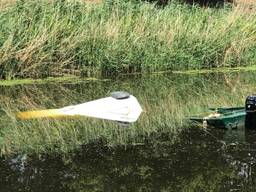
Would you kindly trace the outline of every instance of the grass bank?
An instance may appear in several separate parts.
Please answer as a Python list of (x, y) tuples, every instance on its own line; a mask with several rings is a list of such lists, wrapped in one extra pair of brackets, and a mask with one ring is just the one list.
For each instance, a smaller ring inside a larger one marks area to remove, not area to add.
[(18, 1), (13, 5), (0, 11), (0, 78), (4, 79), (23, 78), (38, 78), (68, 74), (86, 76), (103, 76), (111, 74), (140, 72), (144, 73), (168, 70), (195, 70), (228, 67), (247, 66), (256, 63), (256, 14), (245, 14), (237, 9), (215, 9), (184, 5), (173, 3), (161, 9), (147, 3), (137, 3), (118, 1), (106, 1), (99, 5), (65, 1), (29, 1)]

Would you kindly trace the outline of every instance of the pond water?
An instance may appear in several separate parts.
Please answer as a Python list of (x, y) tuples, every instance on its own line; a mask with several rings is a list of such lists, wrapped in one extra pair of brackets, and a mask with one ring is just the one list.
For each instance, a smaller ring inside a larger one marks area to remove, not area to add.
[(144, 145), (136, 146), (117, 147), (112, 149), (103, 146), (100, 142), (88, 145), (77, 151), (75, 155), (65, 160), (57, 156), (47, 156), (39, 158), (30, 158), (20, 155), (10, 160), (2, 160), (0, 172), (0, 186), (1, 192), (20, 191), (36, 191), (40, 192), (61, 191), (221, 191), (254, 191), (256, 186), (256, 158), (256, 143), (255, 139), (256, 135), (256, 131), (233, 130), (228, 132), (224, 130), (208, 130), (207, 132), (198, 128), (192, 128), (181, 132), (176, 143), (171, 142), (172, 137), (165, 135), (158, 136), (157, 138), (153, 136), (146, 139)]
[[(227, 130), (210, 128), (206, 129), (192, 126), (187, 119), (189, 115), (205, 111), (209, 107), (234, 106), (243, 106), (245, 98), (248, 94), (256, 93), (256, 86), (255, 72), (241, 72), (239, 73), (224, 73), (193, 75), (175, 74), (131, 77), (115, 80), (89, 82), (87, 81), (39, 84), (28, 85), (4, 86), (0, 87), (0, 146), (2, 157), (0, 161), (0, 191), (127, 191), (253, 191), (256, 187), (255, 173), (256, 143), (256, 131), (240, 127), (234, 130)], [(114, 90), (125, 90), (136, 96), (140, 102), (144, 111), (139, 120), (135, 124), (125, 128), (110, 122), (93, 119), (63, 120), (53, 120), (19, 121), (15, 119), (15, 112), (41, 108), (56, 108), (104, 97)]]

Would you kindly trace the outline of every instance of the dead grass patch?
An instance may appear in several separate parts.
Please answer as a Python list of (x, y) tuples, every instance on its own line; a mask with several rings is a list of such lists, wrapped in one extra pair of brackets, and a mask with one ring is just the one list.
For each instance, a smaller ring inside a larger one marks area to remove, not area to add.
[(12, 5), (17, 1), (15, 0), (0, 0), (0, 10), (1, 10)]

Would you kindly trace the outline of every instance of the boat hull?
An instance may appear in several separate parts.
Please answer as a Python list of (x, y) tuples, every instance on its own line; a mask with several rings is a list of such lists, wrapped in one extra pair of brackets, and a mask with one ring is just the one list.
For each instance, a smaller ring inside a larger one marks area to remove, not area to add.
[(199, 116), (195, 116), (188, 118), (193, 122), (201, 124), (206, 127), (207, 126), (216, 127), (221, 128), (234, 129), (245, 124), (246, 113), (244, 108), (239, 107), (237, 108), (220, 108), (216, 109), (214, 113), (207, 114)]

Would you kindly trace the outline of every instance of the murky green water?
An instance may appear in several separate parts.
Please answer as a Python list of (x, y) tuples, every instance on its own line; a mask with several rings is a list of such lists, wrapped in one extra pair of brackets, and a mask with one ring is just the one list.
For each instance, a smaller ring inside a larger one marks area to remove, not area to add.
[[(2, 192), (17, 191), (85, 191), (196, 191), (254, 191), (256, 186), (255, 181), (256, 168), (255, 151), (256, 143), (255, 139), (256, 135), (256, 131), (241, 132), (237, 139), (237, 131), (227, 132), (223, 130), (210, 130), (207, 133), (199, 128), (195, 128), (182, 132), (179, 136), (179, 140), (172, 145), (172, 136), (164, 135), (157, 137), (152, 136), (145, 140), (145, 145), (135, 146), (117, 147), (113, 150), (103, 146), (101, 142), (89, 145), (80, 150), (71, 158), (63, 162), (60, 157), (47, 156), (41, 159), (35, 158), (27, 158), (23, 156), (16, 156), (14, 159), (1, 161), (0, 182), (0, 187)], [(228, 142), (225, 142), (225, 138), (228, 138)]]
[[(256, 73), (250, 72), (241, 73), (193, 75), (166, 75), (144, 76), (116, 80), (72, 83), (71, 82), (5, 87), (0, 87), (0, 122), (0, 148), (3, 155), (0, 165), (0, 190), (5, 191), (252, 191), (255, 187), (255, 144), (256, 131), (241, 128), (234, 130), (203, 129), (196, 127), (192, 128), (186, 116), (206, 110), (210, 107), (233, 106), (243, 106), (245, 97), (250, 94), (256, 93)], [(117, 90), (125, 90), (136, 96), (145, 110), (137, 123), (125, 128), (111, 122), (93, 119), (56, 120), (16, 121), (15, 112), (31, 109), (46, 108), (56, 108), (79, 103), (107, 96), (111, 92)]]

